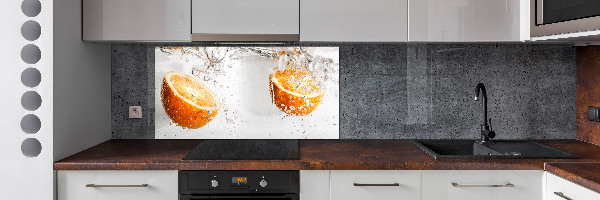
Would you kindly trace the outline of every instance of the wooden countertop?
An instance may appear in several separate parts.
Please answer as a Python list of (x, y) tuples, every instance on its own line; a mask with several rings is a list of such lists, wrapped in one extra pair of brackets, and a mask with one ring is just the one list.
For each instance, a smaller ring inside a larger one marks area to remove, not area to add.
[(594, 191), (600, 193), (600, 162), (587, 163), (585, 162), (553, 162), (545, 164), (545, 170), (549, 172), (562, 178), (577, 184)]
[(269, 161), (245, 160), (218, 160), (182, 161), (183, 157), (197, 146), (203, 140), (110, 140), (54, 163), (54, 170), (543, 170), (600, 193), (600, 158), (600, 146), (576, 140), (536, 140), (536, 142), (570, 153), (579, 155), (582, 159), (442, 159), (436, 160), (414, 145), (408, 140), (382, 140), (300, 140), (299, 146), (301, 156), (301, 160), (273, 160)]
[(543, 170), (545, 162), (600, 162), (600, 147), (595, 145), (575, 140), (537, 140), (539, 143), (581, 156), (581, 159), (444, 159), (436, 160), (414, 145), (408, 140), (382, 140), (299, 140), (301, 160), (217, 160), (185, 161), (181, 159), (199, 144), (202, 140), (110, 140), (69, 157), (54, 163), (54, 170)]

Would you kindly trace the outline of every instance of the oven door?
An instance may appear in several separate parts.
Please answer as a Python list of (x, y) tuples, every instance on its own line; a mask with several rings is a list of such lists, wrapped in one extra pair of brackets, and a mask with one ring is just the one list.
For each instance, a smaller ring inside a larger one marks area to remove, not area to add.
[(206, 196), (184, 195), (180, 195), (180, 200), (201, 200), (212, 199), (227, 200), (231, 200), (252, 199), (258, 199), (279, 200), (299, 200), (299, 195), (297, 194), (287, 194), (283, 195), (271, 195), (267, 196), (255, 195), (232, 195), (228, 196), (224, 195), (214, 196)]

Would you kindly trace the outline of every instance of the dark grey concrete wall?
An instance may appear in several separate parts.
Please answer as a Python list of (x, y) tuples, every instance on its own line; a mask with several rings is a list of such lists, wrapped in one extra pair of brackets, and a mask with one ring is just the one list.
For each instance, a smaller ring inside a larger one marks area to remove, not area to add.
[[(114, 139), (154, 139), (154, 45), (130, 44), (132, 45), (112, 45), (112, 134)], [(142, 106), (142, 119), (128, 119), (128, 106)]]
[[(487, 88), (489, 112), (493, 127), (500, 139), (572, 139), (576, 137), (576, 125), (575, 48), (570, 45), (541, 44), (403, 44), (338, 44), (340, 50), (340, 139), (412, 138), (477, 138), (481, 121), (481, 102), (474, 101), (475, 85), (479, 82), (485, 83)], [(113, 46), (112, 69), (113, 99), (112, 122), (113, 138), (154, 138), (153, 106), (154, 44), (122, 44)], [(128, 119), (126, 108), (131, 105), (143, 105), (143, 119)]]

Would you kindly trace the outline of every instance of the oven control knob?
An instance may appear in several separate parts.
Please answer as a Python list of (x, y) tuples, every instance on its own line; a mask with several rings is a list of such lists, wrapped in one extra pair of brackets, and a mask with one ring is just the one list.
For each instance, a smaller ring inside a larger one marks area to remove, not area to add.
[(259, 184), (261, 187), (266, 187), (267, 185), (267, 181), (263, 179), (262, 179)]
[(216, 186), (217, 188), (219, 184), (217, 180), (211, 180), (211, 187), (215, 188)]

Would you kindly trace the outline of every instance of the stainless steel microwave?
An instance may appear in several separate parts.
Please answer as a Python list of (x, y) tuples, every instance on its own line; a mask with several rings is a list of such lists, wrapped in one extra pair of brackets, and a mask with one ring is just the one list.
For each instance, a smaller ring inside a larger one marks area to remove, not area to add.
[(536, 37), (567, 34), (600, 30), (600, 0), (531, 0), (531, 36)]

